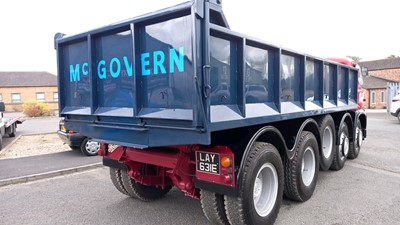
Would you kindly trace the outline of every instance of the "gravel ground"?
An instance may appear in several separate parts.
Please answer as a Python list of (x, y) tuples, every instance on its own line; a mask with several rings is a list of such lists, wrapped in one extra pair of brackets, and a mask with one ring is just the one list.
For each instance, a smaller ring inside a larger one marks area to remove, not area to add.
[(0, 158), (11, 158), (29, 156), (67, 151), (71, 151), (70, 147), (62, 142), (57, 133), (50, 133), (48, 134), (24, 135), (19, 137), (16, 141), (12, 143), (4, 149), (0, 151)]

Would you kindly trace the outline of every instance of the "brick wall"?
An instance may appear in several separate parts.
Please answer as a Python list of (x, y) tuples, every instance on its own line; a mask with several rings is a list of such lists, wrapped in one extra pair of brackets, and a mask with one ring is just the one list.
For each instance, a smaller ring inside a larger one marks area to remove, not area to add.
[[(386, 109), (387, 103), (387, 96), (386, 89), (370, 89), (368, 90), (364, 90), (364, 99), (367, 100), (363, 103), (363, 107), (369, 109)], [(375, 94), (375, 102), (372, 101), (372, 96), (374, 92)], [(381, 98), (381, 93), (383, 92), (383, 102)]]
[[(36, 101), (36, 93), (44, 93), (45, 97), (44, 102), (48, 104), (52, 111), (58, 110), (58, 100), (54, 98), (54, 93), (57, 93), (58, 89), (56, 85), (52, 87), (16, 87), (4, 88), (0, 88), (0, 92), (2, 99), (6, 106), (6, 111), (9, 112), (22, 111), (22, 103), (30, 101)], [(20, 103), (13, 103), (11, 97), (11, 93), (20, 93), (21, 101)]]
[(396, 68), (398, 69), (393, 69), (379, 70), (369, 71), (368, 73), (373, 75), (388, 79), (398, 81), (400, 81), (400, 68)]

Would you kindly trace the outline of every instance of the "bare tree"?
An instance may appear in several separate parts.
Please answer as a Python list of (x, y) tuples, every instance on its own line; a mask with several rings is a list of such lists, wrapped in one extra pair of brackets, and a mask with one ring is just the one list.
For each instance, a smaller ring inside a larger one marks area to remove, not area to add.
[(345, 56), (347, 57), (351, 59), (352, 59), (353, 62), (357, 63), (361, 61), (362, 59), (362, 58), (357, 56), (353, 56), (347, 55), (349, 56)]
[(386, 58), (389, 59), (399, 58), (400, 57), (395, 55), (391, 55)]

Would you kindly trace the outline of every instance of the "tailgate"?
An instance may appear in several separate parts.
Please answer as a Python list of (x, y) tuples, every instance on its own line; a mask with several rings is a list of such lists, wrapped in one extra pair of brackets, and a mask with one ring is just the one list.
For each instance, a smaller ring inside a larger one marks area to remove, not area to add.
[(194, 75), (192, 62), (193, 54), (191, 38), (192, 34), (192, 21), (190, 10), (185, 13), (184, 9), (176, 18), (164, 17), (168, 20), (158, 22), (153, 18), (146, 20), (140, 19), (108, 27), (72, 37), (59, 40), (57, 48), (58, 56), (58, 68), (60, 95), (60, 116), (73, 115), (85, 115), (131, 117), (176, 119), (183, 120), (193, 120)]
[(201, 56), (195, 52), (195, 15), (192, 11), (193, 2), (189, 2), (174, 7), (84, 33), (68, 37), (61, 34), (56, 43), (58, 66), (60, 116), (65, 117), (66, 125), (70, 129), (74, 129), (86, 136), (95, 138), (101, 141), (139, 147), (194, 143), (209, 143), (208, 135), (196, 135), (203, 132), (196, 112), (201, 105), (197, 91), (198, 87), (194, 79), (196, 75), (196, 59)]

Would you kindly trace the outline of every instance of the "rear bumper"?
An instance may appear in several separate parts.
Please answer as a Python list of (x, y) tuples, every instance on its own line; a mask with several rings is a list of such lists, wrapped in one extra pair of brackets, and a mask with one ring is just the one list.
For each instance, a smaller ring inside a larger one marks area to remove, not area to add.
[(59, 130), (57, 132), (60, 138), (64, 143), (69, 145), (70, 146), (75, 146), (79, 147), (84, 139), (85, 139), (85, 136), (81, 135), (77, 133), (72, 133), (74, 134), (67, 133)]

